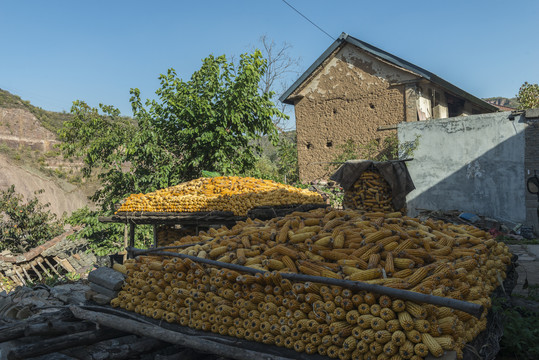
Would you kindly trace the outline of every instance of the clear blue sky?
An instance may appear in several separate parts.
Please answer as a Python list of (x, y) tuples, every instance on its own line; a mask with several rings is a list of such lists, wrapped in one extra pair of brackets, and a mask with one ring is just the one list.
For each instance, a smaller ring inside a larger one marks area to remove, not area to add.
[[(129, 88), (140, 88), (143, 98), (152, 97), (159, 84), (157, 77), (172, 66), (181, 78), (188, 79), (208, 54), (238, 55), (258, 45), (260, 36), (265, 35), (279, 44), (286, 42), (292, 46), (290, 56), (301, 59), (300, 73), (309, 67), (333, 41), (280, 0), (139, 1), (135, 0), (82, 1), (4, 0), (0, 2), (0, 88), (7, 90), (46, 110), (69, 111), (73, 100), (81, 99), (93, 106), (103, 103), (117, 106), (124, 115), (131, 115)], [(539, 1), (529, 0), (501, 1), (497, 0), (407, 1), (357, 1), (287, 0), (294, 6), (335, 38), (344, 32), (407, 60), (434, 73), (480, 98), (496, 96), (514, 97), (523, 81), (539, 83), (539, 50), (538, 35)], [(289, 85), (297, 79), (295, 74), (288, 79)]]

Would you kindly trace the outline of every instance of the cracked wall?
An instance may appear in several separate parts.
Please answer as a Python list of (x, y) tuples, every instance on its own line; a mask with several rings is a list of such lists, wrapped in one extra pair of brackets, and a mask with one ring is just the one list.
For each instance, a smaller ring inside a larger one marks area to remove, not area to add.
[(378, 127), (398, 124), (406, 119), (404, 85), (391, 85), (391, 83), (401, 83), (419, 78), (414, 74), (402, 70), (375, 58), (348, 43), (327, 61), (320, 72), (316, 73), (293, 94), (302, 98), (295, 105), (297, 138), (298, 144), (298, 162), (301, 182), (328, 178), (335, 168), (329, 164), (342, 150), (341, 146), (351, 139), (357, 144), (365, 144), (374, 139), (380, 139), (390, 135), (392, 131), (378, 131)]

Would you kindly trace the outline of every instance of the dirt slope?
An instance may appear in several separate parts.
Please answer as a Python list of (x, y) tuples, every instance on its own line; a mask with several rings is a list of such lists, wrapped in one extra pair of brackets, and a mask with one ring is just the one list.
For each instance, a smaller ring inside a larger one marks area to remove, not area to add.
[(34, 192), (40, 189), (45, 189), (44, 193), (38, 195), (38, 198), (45, 203), (51, 203), (50, 210), (60, 216), (65, 212), (69, 214), (75, 210), (90, 203), (83, 191), (73, 185), (58, 179), (53, 180), (40, 173), (37, 170), (17, 164), (0, 153), (0, 189), (4, 190), (13, 184), (17, 192), (22, 194), (26, 198), (34, 196)]

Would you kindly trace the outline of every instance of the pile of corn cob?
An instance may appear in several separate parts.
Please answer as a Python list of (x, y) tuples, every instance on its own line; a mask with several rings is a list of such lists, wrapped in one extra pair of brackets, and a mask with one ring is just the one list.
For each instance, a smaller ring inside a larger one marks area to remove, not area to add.
[[(505, 277), (506, 266), (511, 260), (507, 247), (477, 228), (429, 220), (425, 222), (396, 213), (361, 213), (351, 210), (319, 209), (304, 213), (293, 213), (285, 217), (268, 221), (247, 220), (230, 228), (211, 229), (206, 233), (184, 238), (181, 242), (206, 243), (182, 249), (182, 253), (265, 270), (263, 274), (252, 275), (203, 265), (184, 259), (141, 256), (126, 263), (127, 277), (124, 288), (110, 304), (151, 317), (199, 329), (280, 346), (311, 354), (316, 353), (342, 359), (421, 359), (430, 354), (439, 357), (447, 350), (455, 350), (461, 359), (463, 347), (485, 328), (491, 293)], [(458, 310), (426, 304), (420, 304), (376, 294), (309, 282), (292, 282), (281, 277), (286, 272), (354, 280), (468, 301), (482, 305), (486, 308), (480, 319)]]
[(174, 226), (165, 225), (158, 227), (157, 232), (157, 241), (159, 246), (165, 246), (170, 245), (175, 242), (181, 241), (182, 238), (192, 235), (196, 233), (196, 228), (187, 228), (185, 227), (177, 228)]
[(316, 204), (325, 203), (319, 193), (282, 184), (269, 180), (264, 180), (247, 177), (239, 177), (231, 176), (225, 177), (201, 178), (146, 194), (133, 194), (129, 196), (117, 212), (191, 212), (222, 211), (232, 211), (235, 215), (244, 216), (252, 208), (260, 206), (272, 206), (304, 204)]
[(403, 209), (394, 209), (392, 203), (392, 189), (385, 179), (377, 171), (364, 171), (353, 185), (351, 189), (345, 191), (343, 201), (343, 205), (345, 209), (352, 209), (363, 210), (369, 212), (392, 212), (398, 210), (403, 211)]

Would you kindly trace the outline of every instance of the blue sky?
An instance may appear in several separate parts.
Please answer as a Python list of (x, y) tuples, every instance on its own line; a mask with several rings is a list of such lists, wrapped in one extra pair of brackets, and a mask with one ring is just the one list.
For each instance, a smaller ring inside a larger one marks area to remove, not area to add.
[[(1, 0), (0, 8), (0, 88), (7, 90), (46, 110), (69, 111), (74, 100), (83, 100), (93, 107), (101, 103), (117, 106), (124, 115), (131, 115), (129, 88), (140, 88), (143, 98), (152, 97), (159, 84), (157, 77), (169, 68), (175, 68), (179, 76), (186, 79), (201, 65), (201, 60), (208, 55), (236, 55), (249, 51), (260, 44), (262, 34), (280, 44), (286, 42), (291, 45), (290, 56), (301, 59), (298, 71), (304, 72), (333, 41), (297, 14), (281, 0), (135, 1), (115, 0), (111, 1)], [(335, 38), (344, 32), (407, 60), (432, 72), (478, 97), (514, 97), (523, 81), (539, 83), (539, 55), (537, 18), (539, 14), (539, 1), (460, 0), (444, 1), (353, 1), (287, 0), (294, 6)], [(286, 80), (290, 84), (297, 79), (297, 75), (292, 75)]]

